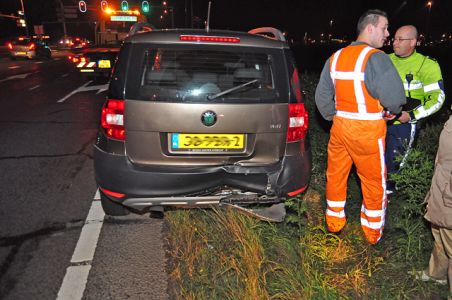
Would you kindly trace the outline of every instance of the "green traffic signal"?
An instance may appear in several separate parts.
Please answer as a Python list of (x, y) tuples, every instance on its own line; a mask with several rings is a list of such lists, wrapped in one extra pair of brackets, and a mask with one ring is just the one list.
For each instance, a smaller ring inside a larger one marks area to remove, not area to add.
[(149, 2), (145, 0), (146, 1), (142, 1), (142, 9), (143, 13), (148, 13), (150, 10), (150, 6)]
[(123, 11), (127, 11), (129, 8), (128, 2), (125, 0), (123, 0), (121, 3), (121, 10)]

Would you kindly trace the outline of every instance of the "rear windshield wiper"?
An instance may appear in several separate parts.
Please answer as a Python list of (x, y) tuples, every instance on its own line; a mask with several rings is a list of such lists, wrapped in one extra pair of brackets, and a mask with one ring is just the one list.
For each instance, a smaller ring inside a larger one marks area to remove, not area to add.
[(228, 89), (218, 93), (212, 95), (208, 95), (207, 98), (208, 100), (212, 100), (222, 96), (226, 94), (228, 94), (247, 86), (258, 82), (260, 80), (256, 79), (253, 79), (255, 80), (252, 80), (234, 87)]

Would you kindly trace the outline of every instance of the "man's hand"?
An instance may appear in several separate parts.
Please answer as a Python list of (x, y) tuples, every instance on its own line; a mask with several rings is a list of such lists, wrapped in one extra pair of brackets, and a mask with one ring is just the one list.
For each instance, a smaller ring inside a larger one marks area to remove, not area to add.
[(398, 117), (398, 121), (400, 121), (400, 123), (406, 123), (410, 121), (411, 119), (411, 118), (408, 112), (404, 111), (403, 110), (399, 118)]
[(388, 111), (385, 110), (383, 114), (383, 118), (386, 122), (389, 121), (394, 120), (397, 116), (398, 115), (392, 114)]
[(383, 118), (385, 121), (389, 121), (393, 120), (396, 116), (396, 115), (389, 114), (385, 114), (383, 117)]

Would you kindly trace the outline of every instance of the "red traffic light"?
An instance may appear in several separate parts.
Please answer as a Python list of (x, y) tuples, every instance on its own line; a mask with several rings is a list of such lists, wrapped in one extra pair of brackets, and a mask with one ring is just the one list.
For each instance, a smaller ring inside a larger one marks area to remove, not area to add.
[(79, 1), (79, 4), (78, 2), (80, 12), (84, 12), (83, 13), (87, 11), (87, 6), (86, 2), (82, 0), (83, 1)]
[(100, 4), (101, 4), (101, 10), (105, 12), (108, 8), (108, 2), (104, 0), (102, 0)]

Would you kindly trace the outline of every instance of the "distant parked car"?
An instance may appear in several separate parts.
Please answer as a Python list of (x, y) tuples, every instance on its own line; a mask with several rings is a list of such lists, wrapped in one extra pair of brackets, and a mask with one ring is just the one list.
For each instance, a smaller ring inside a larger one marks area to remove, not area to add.
[(26, 58), (30, 59), (39, 58), (51, 58), (51, 50), (43, 38), (35, 37), (19, 37), (15, 40), (7, 43), (7, 48), (10, 54), (10, 59), (13, 60), (17, 58)]

